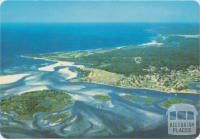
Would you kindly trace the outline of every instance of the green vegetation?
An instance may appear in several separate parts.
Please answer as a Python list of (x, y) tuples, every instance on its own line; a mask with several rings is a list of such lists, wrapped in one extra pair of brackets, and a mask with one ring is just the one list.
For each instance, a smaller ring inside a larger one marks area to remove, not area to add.
[(76, 71), (80, 73), (83, 73), (86, 77), (89, 76), (90, 72), (90, 70), (78, 68), (76, 68)]
[(87, 68), (82, 71), (86, 71), (87, 76), (77, 79), (73, 80), (76, 81), (84, 81), (98, 83), (106, 84), (115, 85), (117, 86), (119, 84), (120, 80), (122, 80), (124, 76), (119, 74), (108, 72), (103, 70), (88, 68)]
[(147, 106), (151, 106), (154, 101), (159, 100), (157, 98), (151, 97), (145, 97), (147, 96), (143, 97), (145, 96), (141, 97), (143, 102), (144, 102), (144, 105)]
[(64, 113), (54, 114), (56, 115), (51, 115), (47, 117), (44, 118), (47, 120), (49, 120), (53, 122), (53, 123), (58, 122), (60, 122), (64, 120), (65, 119), (70, 117), (70, 114), (67, 112), (62, 112)]
[(199, 102), (193, 102), (192, 100), (183, 98), (171, 98), (161, 103), (161, 107), (162, 106), (166, 108), (168, 108), (173, 104), (186, 103), (191, 104), (195, 106), (200, 106)]
[(28, 120), (32, 119), (35, 113), (40, 112), (52, 112), (60, 110), (70, 106), (74, 103), (73, 102), (70, 96), (67, 94), (61, 91), (45, 90), (41, 91), (38, 91), (28, 92), (18, 96), (13, 96), (6, 99), (0, 101), (0, 110), (7, 113), (14, 112), (17, 114), (17, 119), (22, 120)]
[(123, 97), (123, 98), (127, 100), (132, 102), (136, 101), (136, 97), (133, 95), (126, 94), (121, 96)]
[(121, 97), (131, 102), (135, 102), (138, 97), (139, 101), (143, 102), (142, 103), (142, 105), (149, 106), (151, 106), (153, 102), (157, 100), (157, 98), (143, 96), (139, 97), (139, 95), (136, 99), (136, 96), (128, 94), (125, 94), (121, 95)]
[(105, 95), (95, 95), (94, 98), (102, 101), (107, 101), (111, 99), (109, 96)]
[[(147, 88), (159, 90), (167, 92), (197, 93), (197, 91), (192, 89), (188, 88), (187, 84), (191, 82), (200, 82), (200, 70), (199, 66), (200, 60), (199, 55), (200, 51), (199, 46), (199, 39), (188, 39), (177, 37), (169, 37), (165, 40), (158, 40), (165, 44), (161, 47), (152, 46), (146, 47), (136, 47), (130, 46), (123, 48), (119, 49), (115, 49), (102, 50), (84, 51), (64, 52), (47, 54), (33, 55), (31, 56), (34, 57), (45, 58), (49, 59), (67, 61), (72, 61), (78, 64), (83, 64), (89, 68), (83, 68), (78, 70), (85, 73), (85, 77), (73, 81), (83, 81), (99, 83), (107, 84), (121, 87), (136, 88)], [(174, 41), (179, 45), (174, 46)]]

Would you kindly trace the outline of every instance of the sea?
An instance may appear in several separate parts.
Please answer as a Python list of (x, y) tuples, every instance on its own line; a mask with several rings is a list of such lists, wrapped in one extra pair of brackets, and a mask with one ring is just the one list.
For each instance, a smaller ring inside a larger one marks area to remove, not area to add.
[(133, 47), (143, 43), (147, 43), (160, 35), (160, 33), (164, 34), (169, 33), (173, 34), (182, 33), (196, 33), (198, 30), (198, 24), (165, 24), (125, 23), (88, 23), (54, 24), (47, 24), (31, 23), (27, 24), (23, 23), (16, 23), (8, 24), (5, 23), (1, 25), (1, 46), (0, 61), (1, 63), (0, 74), (5, 74), (13, 72), (25, 71), (30, 70), (34, 70), (34, 65), (40, 64), (40, 60), (35, 60), (34, 62), (30, 59), (22, 58), (23, 55), (35, 54), (55, 52), (71, 51), (80, 50), (85, 50), (101, 48), (108, 48), (132, 45)]

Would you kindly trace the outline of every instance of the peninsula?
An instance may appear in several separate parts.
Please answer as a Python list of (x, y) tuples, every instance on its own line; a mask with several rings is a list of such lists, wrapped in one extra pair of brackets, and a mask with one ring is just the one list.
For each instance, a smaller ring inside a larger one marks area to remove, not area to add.
[(179, 42), (184, 43), (176, 47), (169, 47), (165, 46), (161, 47), (139, 47), (129, 46), (120, 48), (102, 49), (80, 51), (66, 52), (60, 52), (45, 54), (31, 55), (31, 57), (36, 58), (42, 58), (56, 61), (60, 61), (73, 62), (80, 65), (85, 65), (82, 67), (77, 67), (77, 72), (84, 73), (84, 76), (73, 79), (72, 81), (83, 82), (90, 82), (111, 85), (120, 87), (131, 88), (143, 88), (157, 90), (165, 92), (182, 93), (198, 93), (199, 91), (189, 87), (189, 83), (196, 83), (200, 82), (199, 52), (199, 48), (198, 44), (195, 39), (190, 43), (190, 47), (187, 46), (187, 39), (184, 39)]

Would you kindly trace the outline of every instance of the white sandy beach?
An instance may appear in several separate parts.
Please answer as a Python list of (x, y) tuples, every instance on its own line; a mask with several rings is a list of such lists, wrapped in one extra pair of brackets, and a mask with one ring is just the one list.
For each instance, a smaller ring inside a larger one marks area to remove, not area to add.
[(116, 47), (116, 49), (121, 49), (126, 47), (128, 46), (118, 46), (120, 47)]
[(141, 44), (140, 46), (155, 46), (159, 47), (163, 45), (163, 43), (160, 43), (155, 40), (153, 40), (150, 42)]
[(8, 84), (16, 82), (21, 79), (25, 77), (31, 75), (29, 74), (13, 74), (11, 75), (0, 75), (0, 84)]
[(75, 63), (71, 62), (61, 61), (57, 61), (57, 63), (42, 67), (38, 68), (38, 70), (43, 71), (54, 71), (56, 67), (61, 66), (71, 66)]
[(190, 38), (200, 38), (200, 35), (175, 35), (179, 37)]
[(76, 72), (74, 72), (68, 69), (70, 68), (67, 67), (65, 68), (61, 68), (63, 69), (58, 70), (59, 73), (65, 75), (66, 74), (67, 75), (66, 79), (69, 79), (67, 80), (72, 79), (76, 77), (77, 77), (78, 73)]
[(43, 58), (35, 58), (33, 59), (38, 59), (50, 61), (56, 62), (56, 63), (49, 65), (38, 68), (39, 71), (47, 71), (47, 72), (51, 71), (55, 71), (55, 68), (61, 66), (65, 66), (67, 67), (58, 70), (59, 73), (65, 75), (67, 75), (66, 79), (68, 79), (66, 80), (72, 79), (76, 77), (77, 77), (78, 73), (76, 72), (72, 72), (74, 71), (69, 70), (69, 67), (86, 68), (85, 67), (84, 65), (77, 65), (73, 63), (75, 62), (63, 61), (56, 61)]
[(60, 61), (56, 61), (57, 63), (42, 67), (38, 68), (39, 71), (55, 71), (55, 68), (61, 66), (65, 66), (67, 67), (58, 70), (59, 73), (65, 75), (67, 75), (66, 79), (68, 79), (66, 80), (72, 79), (76, 77), (77, 77), (78, 73), (76, 72), (74, 72), (68, 69), (70, 68), (67, 68), (71, 66), (83, 68), (85, 66), (79, 65), (74, 65), (74, 62)]

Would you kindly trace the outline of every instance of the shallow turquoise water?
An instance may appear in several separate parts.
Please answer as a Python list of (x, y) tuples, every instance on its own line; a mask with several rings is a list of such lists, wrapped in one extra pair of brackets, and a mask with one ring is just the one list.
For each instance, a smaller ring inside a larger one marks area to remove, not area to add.
[[(73, 106), (64, 110), (52, 113), (37, 113), (32, 121), (29, 122), (16, 120), (13, 116), (9, 116), (1, 113), (0, 124), (1, 124), (0, 129), (2, 134), (6, 137), (34, 137), (32, 138), (41, 137), (150, 137), (148, 136), (156, 137), (167, 136), (167, 123), (166, 110), (160, 106), (160, 103), (169, 98), (189, 98), (196, 102), (198, 102), (200, 95), (188, 94), (170, 94), (151, 90), (141, 89), (128, 89), (90, 83), (75, 83), (65, 80), (64, 76), (58, 73), (58, 69), (52, 72), (33, 71), (29, 72), (31, 75), (22, 79), (15, 83), (7, 85), (1, 85), (1, 89), (2, 91), (0, 97), (1, 99), (9, 96), (16, 95), (24, 91), (40, 86), (46, 86), (50, 89), (57, 89), (62, 90), (71, 95), (75, 102)], [(54, 123), (45, 119), (44, 118), (48, 115), (57, 114), (64, 111), (70, 112), (71, 116), (62, 122)], [(101, 94), (110, 96), (112, 99), (106, 102), (98, 100), (93, 97), (96, 94)], [(134, 95), (137, 99), (133, 102), (127, 100), (121, 97), (123, 93)], [(145, 105), (144, 102), (143, 97), (152, 97), (156, 99), (151, 105)]]

